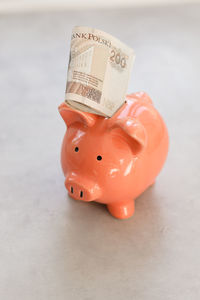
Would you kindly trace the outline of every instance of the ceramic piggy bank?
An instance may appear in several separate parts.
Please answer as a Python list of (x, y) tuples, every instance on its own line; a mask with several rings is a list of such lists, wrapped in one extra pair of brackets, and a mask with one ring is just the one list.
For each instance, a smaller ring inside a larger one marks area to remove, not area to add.
[(94, 201), (101, 203), (106, 204), (109, 211), (116, 218), (123, 219), (131, 217), (134, 212), (134, 200), (146, 189), (153, 184), (166, 159), (168, 148), (168, 136), (167, 129), (163, 120), (146, 93), (141, 92), (133, 94), (127, 96), (124, 104), (111, 118), (107, 118), (97, 115), (76, 110), (69, 107), (64, 103), (60, 105), (59, 111), (67, 126), (67, 130), (63, 141), (61, 155), (61, 162), (65, 178), (65, 185), (69, 193), (70, 197), (87, 202)]

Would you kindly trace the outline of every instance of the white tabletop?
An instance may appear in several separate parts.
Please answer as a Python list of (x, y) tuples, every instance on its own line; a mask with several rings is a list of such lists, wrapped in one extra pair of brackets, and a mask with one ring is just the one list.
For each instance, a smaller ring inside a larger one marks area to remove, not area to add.
[[(1, 15), (0, 20), (1, 45), (0, 52), (0, 205), (0, 300), (71, 300), (134, 299), (139, 300), (200, 299), (200, 89), (200, 38), (200, 5), (186, 5), (180, 6), (111, 10), (62, 12), (25, 15)], [(144, 90), (151, 96), (155, 105), (166, 121), (170, 137), (170, 150), (167, 162), (156, 183), (136, 200), (136, 213), (130, 220), (122, 221), (112, 218), (104, 206), (96, 203), (83, 203), (68, 198), (60, 165), (60, 148), (65, 129), (64, 123), (58, 114), (57, 107), (64, 98), (70, 38), (72, 27), (78, 24), (92, 26), (108, 32), (121, 39), (135, 49), (136, 59), (129, 86), (129, 92)]]

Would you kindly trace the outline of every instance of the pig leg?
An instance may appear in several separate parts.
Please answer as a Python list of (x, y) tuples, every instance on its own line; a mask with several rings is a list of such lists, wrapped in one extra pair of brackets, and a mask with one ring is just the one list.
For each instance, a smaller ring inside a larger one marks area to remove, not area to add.
[(116, 203), (108, 204), (107, 206), (108, 210), (111, 214), (113, 216), (119, 219), (126, 219), (132, 216), (134, 212), (135, 207), (134, 206), (134, 200), (130, 199), (132, 200), (126, 202), (120, 203)]

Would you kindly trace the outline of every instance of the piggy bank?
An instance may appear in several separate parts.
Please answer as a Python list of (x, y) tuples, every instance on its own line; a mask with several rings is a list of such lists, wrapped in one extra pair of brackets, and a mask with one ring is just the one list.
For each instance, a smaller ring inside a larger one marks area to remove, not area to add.
[(61, 163), (65, 178), (65, 185), (71, 198), (87, 202), (94, 201), (107, 205), (108, 211), (116, 218), (123, 219), (131, 217), (134, 212), (134, 200), (150, 186), (154, 183), (156, 177), (162, 168), (167, 156), (168, 148), (168, 134), (166, 126), (162, 118), (154, 106), (149, 96), (146, 93), (140, 92), (126, 96), (126, 100), (122, 107), (110, 118), (106, 118), (98, 115), (76, 110), (69, 107), (63, 102), (59, 107), (59, 111), (67, 127), (62, 146), (61, 155)]

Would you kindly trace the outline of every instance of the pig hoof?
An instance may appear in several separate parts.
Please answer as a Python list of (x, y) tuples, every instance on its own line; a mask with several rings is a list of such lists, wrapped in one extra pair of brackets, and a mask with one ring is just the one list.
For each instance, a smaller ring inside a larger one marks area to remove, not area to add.
[(107, 205), (108, 210), (113, 217), (120, 219), (125, 219), (129, 218), (133, 215), (134, 211), (134, 201), (132, 200), (126, 203), (120, 204), (111, 204)]
[(150, 185), (150, 187), (154, 186), (156, 182), (155, 179)]

